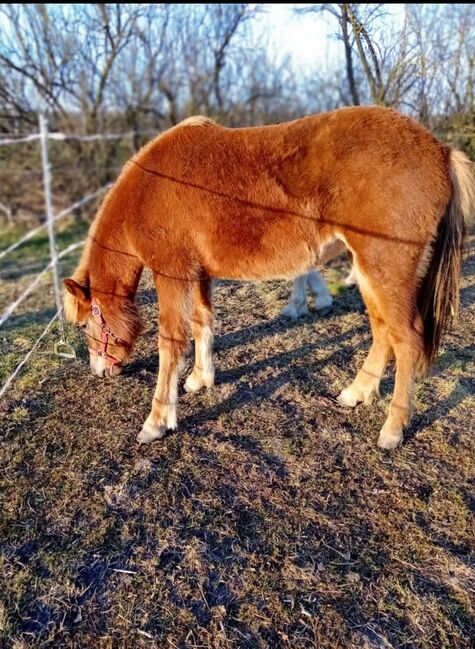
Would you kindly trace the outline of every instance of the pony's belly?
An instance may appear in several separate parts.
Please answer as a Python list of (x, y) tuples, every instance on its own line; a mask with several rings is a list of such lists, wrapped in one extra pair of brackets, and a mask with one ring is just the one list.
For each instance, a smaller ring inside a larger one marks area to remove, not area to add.
[(294, 219), (277, 219), (267, 225), (264, 231), (259, 232), (259, 227), (247, 229), (230, 228), (219, 239), (215, 237), (206, 238), (206, 245), (202, 247), (202, 260), (207, 260), (204, 264), (205, 269), (211, 276), (227, 279), (258, 280), (281, 279), (292, 279), (307, 272), (316, 266), (321, 265), (334, 256), (344, 251), (344, 243), (336, 240), (334, 232), (327, 230), (323, 233), (315, 222), (304, 227)]
[(300, 245), (289, 245), (271, 249), (267, 248), (261, 248), (253, 252), (237, 248), (233, 250), (228, 250), (228, 256), (215, 256), (212, 262), (208, 264), (206, 269), (209, 275), (222, 279), (253, 280), (292, 279), (308, 271), (314, 267), (318, 255), (305, 244), (300, 243)]

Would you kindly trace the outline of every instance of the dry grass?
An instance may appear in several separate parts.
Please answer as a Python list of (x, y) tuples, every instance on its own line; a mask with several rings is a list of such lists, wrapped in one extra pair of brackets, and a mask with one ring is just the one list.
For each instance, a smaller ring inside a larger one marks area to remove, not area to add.
[[(377, 433), (384, 419), (393, 374), (383, 384), (384, 399), (373, 406), (344, 411), (333, 398), (352, 378), (369, 345), (368, 323), (357, 289), (341, 289), (347, 262), (335, 262), (326, 274), (338, 295), (333, 313), (320, 320), (314, 314), (295, 324), (276, 318), (291, 288), (285, 281), (262, 284), (220, 283), (216, 291), (217, 338), (216, 343), (217, 386), (196, 396), (181, 394), (179, 432), (147, 447), (137, 447), (134, 438), (149, 410), (157, 372), (155, 296), (145, 276), (139, 300), (147, 325), (133, 362), (121, 378), (102, 382), (88, 372), (84, 343), (75, 332), (70, 333), (80, 352), (78, 360), (69, 362), (39, 354), (1, 403), (0, 640), (1, 647), (264, 648), (460, 648), (473, 646), (475, 575), (474, 569), (473, 356), (475, 259), (472, 251), (464, 270), (461, 319), (448, 338), (433, 377), (416, 385), (415, 417), (404, 446), (388, 455), (376, 449)], [(2, 335), (4, 376), (53, 313), (49, 289), (30, 301)], [(1, 296), (6, 304), (28, 277), (29, 256), (16, 258), (16, 274), (2, 283)]]

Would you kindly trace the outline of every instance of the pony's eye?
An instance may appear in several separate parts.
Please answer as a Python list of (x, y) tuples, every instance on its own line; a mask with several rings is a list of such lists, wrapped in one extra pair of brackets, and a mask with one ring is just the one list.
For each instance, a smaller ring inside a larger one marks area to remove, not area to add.
[(86, 329), (87, 325), (87, 323), (85, 324), (79, 324), (78, 326), (83, 329)]

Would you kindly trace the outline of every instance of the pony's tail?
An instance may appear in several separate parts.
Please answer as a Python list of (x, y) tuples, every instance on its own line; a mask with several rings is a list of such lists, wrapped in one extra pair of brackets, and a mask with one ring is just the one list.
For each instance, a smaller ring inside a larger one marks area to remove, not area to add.
[(424, 327), (424, 357), (418, 369), (422, 372), (430, 368), (436, 357), (440, 347), (443, 334), (448, 327), (456, 318), (459, 305), (459, 289), (465, 228), (465, 223), (469, 223), (475, 214), (475, 177), (472, 170), (472, 164), (465, 154), (456, 150), (450, 150), (450, 175), (452, 186), (452, 196), (439, 225), (432, 248), (432, 258), (420, 288), (418, 304)]

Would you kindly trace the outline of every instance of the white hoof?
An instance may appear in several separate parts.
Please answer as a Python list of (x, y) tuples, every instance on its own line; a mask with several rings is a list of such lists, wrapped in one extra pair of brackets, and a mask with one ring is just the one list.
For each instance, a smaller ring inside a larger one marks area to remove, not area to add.
[(165, 426), (161, 425), (156, 426), (149, 424), (146, 422), (143, 427), (141, 431), (137, 436), (137, 441), (141, 444), (149, 443), (157, 439), (162, 439), (165, 435), (167, 430)]
[(326, 295), (324, 296), (314, 296), (314, 302), (316, 310), (319, 311), (327, 310), (327, 312), (332, 307), (333, 301), (332, 297), (330, 295)]
[(380, 433), (377, 444), (379, 448), (386, 450), (391, 450), (397, 447), (402, 443), (403, 439), (403, 433), (402, 428), (392, 430), (386, 427), (386, 423), (381, 430)]
[(198, 391), (203, 387), (203, 383), (201, 377), (199, 376), (193, 371), (187, 378), (184, 385), (184, 388), (187, 393), (194, 393)]
[(203, 388), (211, 388), (214, 384), (214, 373), (210, 375), (206, 376), (193, 370), (186, 380), (184, 388), (187, 393), (194, 393), (198, 391)]
[(281, 315), (288, 318), (295, 320), (304, 315), (308, 314), (307, 304), (303, 303), (298, 306), (291, 302), (281, 311)]
[(351, 386), (344, 389), (337, 398), (337, 400), (341, 405), (349, 407), (354, 407), (364, 399), (359, 393), (355, 392)]

